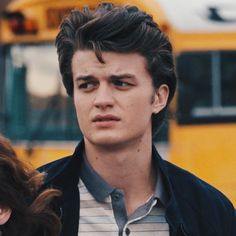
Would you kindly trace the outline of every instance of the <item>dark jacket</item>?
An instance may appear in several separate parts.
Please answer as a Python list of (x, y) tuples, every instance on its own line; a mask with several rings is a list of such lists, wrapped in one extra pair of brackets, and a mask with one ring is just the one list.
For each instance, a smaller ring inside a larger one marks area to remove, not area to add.
[[(153, 157), (163, 175), (163, 179), (169, 194), (169, 200), (166, 209), (166, 219), (170, 227), (170, 236), (188, 235), (193, 236), (236, 236), (236, 216), (234, 207), (228, 199), (220, 192), (205, 182), (188, 172), (162, 159), (153, 146)], [(61, 198), (55, 201), (53, 207), (61, 219), (63, 226), (61, 236), (77, 236), (78, 232), (80, 205), (78, 185), (80, 160), (83, 150), (83, 141), (76, 149), (73, 155), (48, 164), (38, 169), (47, 173), (47, 175), (44, 187), (54, 187), (62, 190), (63, 194)]]

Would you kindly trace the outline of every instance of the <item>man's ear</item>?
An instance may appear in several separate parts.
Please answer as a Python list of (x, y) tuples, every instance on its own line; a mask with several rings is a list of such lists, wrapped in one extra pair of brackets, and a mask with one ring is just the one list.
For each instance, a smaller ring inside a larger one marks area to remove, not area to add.
[(161, 86), (155, 89), (155, 92), (153, 102), (153, 113), (157, 114), (158, 113), (166, 106), (168, 100), (169, 92), (169, 88), (166, 84), (162, 84)]
[(2, 225), (6, 223), (9, 219), (11, 215), (12, 211), (10, 208), (6, 207), (2, 208), (1, 206), (0, 209), (0, 225)]

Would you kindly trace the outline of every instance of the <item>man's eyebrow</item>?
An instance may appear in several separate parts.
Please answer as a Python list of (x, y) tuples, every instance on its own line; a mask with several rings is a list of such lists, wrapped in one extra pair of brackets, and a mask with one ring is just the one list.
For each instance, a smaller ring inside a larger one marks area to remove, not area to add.
[[(135, 75), (127, 73), (123, 73), (125, 74), (112, 75), (111, 74), (110, 79), (115, 80), (130, 78), (130, 79), (134, 79), (136, 78)], [(75, 80), (76, 81), (86, 81), (93, 80), (96, 78), (92, 75), (80, 75), (76, 77)]]
[(135, 75), (127, 73), (123, 74), (115, 75), (113, 75), (110, 76), (110, 78), (115, 80), (120, 79), (124, 79), (128, 78), (135, 79), (136, 78)]
[(77, 76), (75, 79), (75, 81), (87, 81), (95, 79), (94, 76), (90, 75), (79, 75), (81, 76)]

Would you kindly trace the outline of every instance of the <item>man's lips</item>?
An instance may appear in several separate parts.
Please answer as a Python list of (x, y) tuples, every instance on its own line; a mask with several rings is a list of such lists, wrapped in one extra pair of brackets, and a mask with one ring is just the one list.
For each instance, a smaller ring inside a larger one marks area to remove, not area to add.
[(115, 121), (120, 121), (120, 118), (117, 117), (113, 115), (109, 114), (105, 115), (96, 115), (92, 120), (92, 122), (100, 122)]

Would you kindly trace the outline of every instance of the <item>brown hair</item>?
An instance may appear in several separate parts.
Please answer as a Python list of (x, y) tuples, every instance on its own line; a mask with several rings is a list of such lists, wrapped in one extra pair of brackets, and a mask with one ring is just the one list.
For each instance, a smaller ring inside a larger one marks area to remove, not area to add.
[(28, 166), (17, 158), (16, 154), (8, 140), (0, 136), (0, 207), (9, 207), (12, 211), (11, 216), (7, 223), (1, 226), (1, 230), (4, 236), (6, 235), (17, 236), (59, 236), (61, 227), (60, 221), (54, 212), (50, 209), (49, 204), (53, 198), (60, 195), (60, 191), (53, 189), (47, 189), (37, 195), (37, 193), (44, 180), (44, 174), (39, 172), (33, 168)]
[[(173, 61), (172, 48), (168, 38), (160, 29), (151, 16), (134, 6), (115, 6), (110, 3), (102, 3), (93, 11), (88, 8), (84, 8), (83, 11), (75, 10), (70, 13), (63, 21), (56, 39), (56, 44), (59, 60), (60, 71), (62, 75), (64, 85), (69, 95), (73, 97), (73, 82), (71, 64), (72, 58), (75, 51), (89, 49), (94, 51), (98, 59), (101, 63), (105, 63), (102, 58), (102, 51), (106, 51), (122, 53), (138, 53), (146, 58), (147, 65), (147, 69), (152, 78), (154, 88), (157, 88), (162, 84), (167, 84), (169, 88), (168, 106), (174, 95), (176, 87), (176, 75)], [(157, 132), (163, 121), (166, 113), (166, 108), (159, 113), (152, 116), (152, 124), (153, 136)]]

